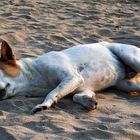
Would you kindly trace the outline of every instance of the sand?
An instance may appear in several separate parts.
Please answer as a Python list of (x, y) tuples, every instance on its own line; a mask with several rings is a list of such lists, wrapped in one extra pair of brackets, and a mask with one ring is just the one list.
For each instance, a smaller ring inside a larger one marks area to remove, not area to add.
[[(99, 41), (105, 41), (126, 43), (135, 45), (139, 47), (140, 45), (140, 2), (136, 0), (63, 0), (0, 0), (0, 38), (6, 39), (13, 47), (18, 58), (29, 57), (33, 57), (54, 50), (60, 50), (71, 47), (74, 45), (81, 43), (93, 43)], [(71, 98), (64, 98), (56, 105), (50, 109), (31, 116), (31, 109), (37, 104), (42, 102), (44, 98), (36, 98), (16, 97), (11, 99), (0, 101), (0, 140), (43, 140), (47, 139), (52, 140), (99, 140), (103, 139), (110, 140), (140, 140), (140, 96), (136, 97), (133, 97), (126, 93), (113, 90), (97, 93), (97, 97), (99, 105), (97, 110), (89, 112), (79, 105), (75, 103), (73, 103)]]

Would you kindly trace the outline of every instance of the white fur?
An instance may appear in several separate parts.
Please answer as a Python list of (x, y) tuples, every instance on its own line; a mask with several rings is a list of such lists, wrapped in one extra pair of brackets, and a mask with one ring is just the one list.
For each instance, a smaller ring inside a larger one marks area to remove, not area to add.
[[(59, 52), (53, 51), (33, 59), (27, 58), (17, 61), (21, 68), (20, 74), (17, 77), (13, 78), (6, 75), (1, 71), (0, 74), (0, 86), (1, 90), (8, 82), (10, 85), (7, 89), (6, 95), (2, 98), (4, 99), (14, 95), (35, 96), (47, 96), (42, 104), (37, 105), (33, 111), (44, 107), (49, 108), (53, 104), (63, 97), (71, 93), (81, 93), (81, 96), (85, 96), (86, 92), (89, 98), (93, 97), (95, 95), (94, 91), (98, 91), (109, 87), (117, 85), (118, 82), (123, 80), (126, 76), (125, 69), (127, 61), (125, 59), (124, 63), (119, 59), (118, 52), (123, 56), (122, 50), (125, 48), (125, 54), (130, 53), (131, 55), (130, 49), (127, 49), (128, 46), (134, 50), (137, 48), (130, 45), (113, 43), (101, 42), (102, 43), (87, 44), (83, 45), (79, 45)], [(79, 96), (75, 96), (77, 100), (76, 101), (74, 97), (74, 101), (79, 102), (77, 97), (82, 98), (78, 95)], [(138, 48), (136, 49), (140, 52)], [(134, 56), (132, 54), (130, 57)], [(81, 103), (81, 99), (79, 99)]]

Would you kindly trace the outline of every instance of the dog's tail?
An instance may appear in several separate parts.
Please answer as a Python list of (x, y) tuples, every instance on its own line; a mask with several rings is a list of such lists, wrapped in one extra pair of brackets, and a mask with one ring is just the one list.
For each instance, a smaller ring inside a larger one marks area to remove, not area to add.
[(114, 43), (111, 43), (107, 44), (107, 46), (112, 52), (113, 53), (121, 59), (123, 63), (127, 65), (129, 67), (137, 72), (140, 72), (140, 48), (136, 47), (136, 46), (124, 44)]

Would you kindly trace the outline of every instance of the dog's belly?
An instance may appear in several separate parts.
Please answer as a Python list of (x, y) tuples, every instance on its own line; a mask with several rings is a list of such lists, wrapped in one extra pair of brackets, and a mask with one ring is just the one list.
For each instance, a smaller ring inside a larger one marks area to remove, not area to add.
[(80, 72), (84, 79), (85, 83), (85, 87), (89, 88), (94, 91), (98, 91), (109, 87), (115, 85), (117, 82), (125, 77), (125, 67), (121, 62), (117, 61), (114, 62), (114, 63), (110, 61), (107, 62), (103, 61), (95, 61), (97, 62), (93, 62), (85, 64), (81, 64), (79, 67)]

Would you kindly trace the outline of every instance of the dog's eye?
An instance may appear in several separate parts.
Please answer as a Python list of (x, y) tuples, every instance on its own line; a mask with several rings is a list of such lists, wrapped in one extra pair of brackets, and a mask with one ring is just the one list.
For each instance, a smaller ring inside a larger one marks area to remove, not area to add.
[(10, 83), (7, 83), (5, 89), (9, 87), (10, 85)]

